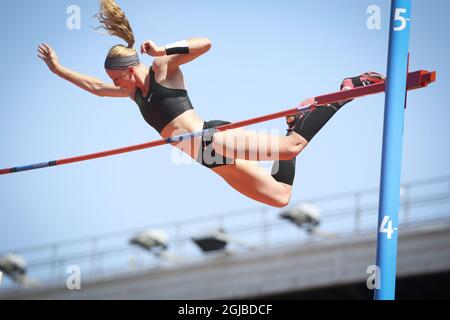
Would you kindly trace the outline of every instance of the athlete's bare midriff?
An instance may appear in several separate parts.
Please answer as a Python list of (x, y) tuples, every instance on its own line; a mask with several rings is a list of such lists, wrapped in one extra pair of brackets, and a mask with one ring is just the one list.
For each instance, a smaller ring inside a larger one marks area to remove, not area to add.
[[(171, 137), (188, 133), (202, 130), (204, 121), (198, 116), (194, 110), (188, 110), (170, 122), (163, 130), (160, 134), (162, 138), (166, 139)], [(173, 144), (176, 147), (190, 156), (191, 158), (196, 159), (198, 155), (199, 150), (201, 141), (201, 137), (196, 137)]]
[(198, 131), (202, 130), (204, 121), (200, 118), (194, 110), (188, 110), (170, 122), (162, 131), (160, 135), (164, 138), (172, 137), (172, 136), (190, 132)]
[[(199, 117), (195, 110), (191, 109), (184, 112), (167, 124), (163, 129), (160, 134), (163, 139), (192, 132), (201, 131), (203, 128), (204, 121)], [(154, 64), (152, 66), (155, 73), (155, 80), (161, 85), (168, 88), (186, 90), (182, 73), (179, 68), (175, 72), (167, 73), (167, 69), (160, 68)], [(200, 144), (200, 138), (194, 138), (189, 141), (184, 141), (173, 145), (189, 155), (190, 156), (195, 159), (197, 155)], [(130, 95), (130, 99), (134, 100), (134, 96)], [(145, 92), (143, 94), (145, 95), (149, 92)]]

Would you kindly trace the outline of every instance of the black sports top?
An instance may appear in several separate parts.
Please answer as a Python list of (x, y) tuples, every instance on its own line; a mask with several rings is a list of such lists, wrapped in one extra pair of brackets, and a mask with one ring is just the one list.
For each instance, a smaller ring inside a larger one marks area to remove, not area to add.
[(160, 133), (168, 123), (186, 111), (193, 109), (193, 107), (189, 98), (186, 90), (182, 89), (174, 89), (165, 87), (156, 82), (153, 69), (150, 66), (150, 86), (149, 91), (146, 97), (143, 97), (140, 89), (138, 87), (135, 93), (135, 101), (139, 108), (143, 117), (146, 121), (149, 124)]

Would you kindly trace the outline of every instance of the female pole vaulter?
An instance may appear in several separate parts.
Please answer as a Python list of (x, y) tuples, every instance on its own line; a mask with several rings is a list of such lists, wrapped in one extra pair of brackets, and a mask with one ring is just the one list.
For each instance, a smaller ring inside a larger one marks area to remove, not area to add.
[[(160, 47), (150, 40), (143, 42), (140, 48), (141, 54), (147, 54), (155, 58), (150, 68), (141, 63), (134, 47), (135, 41), (132, 29), (124, 13), (114, 0), (102, 0), (97, 18), (110, 35), (118, 36), (125, 41), (128, 45), (116, 45), (109, 50), (105, 62), (105, 69), (114, 84), (107, 84), (96, 78), (78, 73), (61, 65), (54, 50), (48, 44), (41, 44), (38, 48), (38, 55), (56, 75), (93, 94), (103, 97), (127, 97), (132, 99), (138, 106), (146, 122), (156, 130), (165, 139), (181, 133), (192, 132), (219, 126), (230, 122), (216, 120), (204, 122), (194, 110), (188, 95), (180, 66), (197, 58), (208, 51), (212, 43), (206, 38), (191, 38)], [(175, 146), (204, 166), (209, 168), (224, 179), (231, 187), (254, 200), (276, 207), (283, 207), (287, 205), (291, 197), (295, 171), (295, 158), (308, 144), (318, 132), (347, 101), (329, 105), (319, 106), (313, 110), (287, 117), (288, 133), (285, 137), (247, 131), (243, 129), (233, 129), (177, 143)], [(359, 76), (345, 79), (341, 85), (341, 90), (362, 86), (384, 81), (384, 77), (376, 73), (366, 73)], [(250, 160), (270, 161), (275, 160), (271, 176), (256, 163)], [(301, 105), (307, 105), (311, 101), (305, 100)]]

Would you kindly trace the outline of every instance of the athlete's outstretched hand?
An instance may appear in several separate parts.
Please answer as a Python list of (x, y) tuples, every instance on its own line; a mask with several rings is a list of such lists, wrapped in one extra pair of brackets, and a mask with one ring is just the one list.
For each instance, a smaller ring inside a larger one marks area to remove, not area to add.
[(166, 52), (164, 48), (162, 47), (157, 46), (153, 41), (149, 40), (145, 41), (144, 41), (141, 46), (141, 53), (143, 54), (145, 53), (153, 57), (158, 57), (166, 55)]
[(51, 47), (46, 44), (42, 44), (38, 46), (38, 57), (42, 59), (47, 65), (52, 72), (55, 72), (59, 66), (59, 62), (56, 53)]

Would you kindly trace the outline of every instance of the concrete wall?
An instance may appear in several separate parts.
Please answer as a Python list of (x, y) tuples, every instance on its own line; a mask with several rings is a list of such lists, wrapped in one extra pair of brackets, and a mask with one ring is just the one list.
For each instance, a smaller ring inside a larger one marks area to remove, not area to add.
[[(82, 290), (70, 291), (63, 286), (46, 287), (5, 292), (0, 295), (0, 299), (218, 299), (256, 297), (292, 291), (304, 290), (355, 282), (365, 283), (368, 276), (365, 271), (369, 265), (375, 264), (376, 234), (363, 234), (346, 238), (342, 237), (334, 240), (325, 240), (256, 251), (209, 257), (198, 261), (154, 269), (122, 274), (107, 278), (82, 281)], [(450, 270), (450, 222), (409, 229), (404, 227), (400, 230), (397, 271), (399, 276), (406, 276), (418, 274), (427, 274)]]

